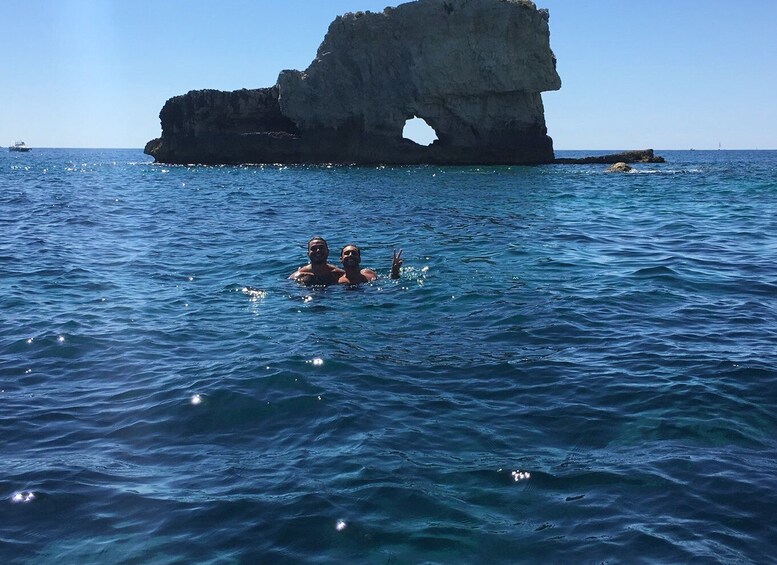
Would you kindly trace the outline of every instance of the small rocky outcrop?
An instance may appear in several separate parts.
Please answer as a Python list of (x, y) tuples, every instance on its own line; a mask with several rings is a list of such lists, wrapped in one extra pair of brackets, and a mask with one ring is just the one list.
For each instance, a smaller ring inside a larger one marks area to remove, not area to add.
[(607, 168), (606, 172), (628, 172), (634, 169), (631, 166), (624, 162), (618, 162), (613, 164)]
[[(561, 88), (549, 42), (548, 13), (527, 0), (419, 0), (377, 13), (351, 13), (337, 18), (330, 26), (314, 60), (305, 71), (282, 71), (275, 87), (226, 93), (213, 90), (195, 91), (169, 99), (161, 111), (162, 137), (148, 143), (145, 151), (161, 163), (257, 163), (512, 164), (553, 163), (552, 140), (547, 136), (541, 92)], [(436, 130), (438, 140), (426, 148), (402, 137), (405, 120), (418, 115)]]

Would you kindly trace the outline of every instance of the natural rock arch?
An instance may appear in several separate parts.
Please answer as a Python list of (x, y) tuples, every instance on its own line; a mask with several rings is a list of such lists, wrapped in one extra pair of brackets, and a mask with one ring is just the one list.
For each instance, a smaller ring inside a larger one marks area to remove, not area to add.
[[(553, 162), (552, 140), (547, 136), (541, 92), (561, 88), (549, 42), (548, 13), (527, 0), (418, 0), (376, 13), (348, 13), (333, 21), (313, 61), (305, 71), (282, 70), (274, 87), (233, 93), (197, 91), (168, 100), (161, 113), (162, 137), (149, 143), (145, 149), (159, 161), (177, 163), (300, 162), (486, 164), (516, 164)], [(439, 141), (427, 147), (405, 141), (401, 134), (406, 120), (413, 115), (421, 116), (436, 132)]]

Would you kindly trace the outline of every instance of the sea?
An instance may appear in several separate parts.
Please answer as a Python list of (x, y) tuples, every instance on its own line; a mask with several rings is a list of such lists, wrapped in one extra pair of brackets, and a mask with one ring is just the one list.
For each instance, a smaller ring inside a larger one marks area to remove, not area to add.
[[(777, 558), (777, 157), (777, 151), (658, 151), (665, 164), (635, 164), (631, 173), (606, 173), (606, 165), (357, 167), (353, 166), (169, 166), (155, 163), (140, 150), (34, 149), (29, 153), (0, 152), (0, 562), (33, 564), (198, 563), (376, 563), (774, 563)], [(380, 278), (362, 286), (303, 287), (286, 277), (306, 261), (306, 243), (313, 235), (327, 238), (335, 265), (341, 247), (354, 242)], [(392, 253), (401, 249), (404, 263), (398, 280), (389, 278)], [(559, 151), (569, 157), (594, 153)]]

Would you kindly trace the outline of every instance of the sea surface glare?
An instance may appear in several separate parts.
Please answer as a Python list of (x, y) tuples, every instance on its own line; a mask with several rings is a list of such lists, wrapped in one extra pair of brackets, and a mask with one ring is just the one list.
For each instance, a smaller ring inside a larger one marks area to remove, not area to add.
[[(636, 165), (634, 174), (604, 173), (606, 165), (515, 167), (216, 167), (155, 165), (138, 150), (35, 150), (26, 154), (1, 152), (0, 176), (0, 563), (94, 563), (768, 563), (777, 551), (777, 151), (661, 151), (668, 163)], [(361, 245), (363, 262), (382, 277), (363, 287), (304, 288), (286, 277), (305, 261), (306, 241), (316, 234), (329, 239), (332, 263), (345, 243)], [(402, 248), (405, 262), (400, 281), (388, 279), (392, 250)]]

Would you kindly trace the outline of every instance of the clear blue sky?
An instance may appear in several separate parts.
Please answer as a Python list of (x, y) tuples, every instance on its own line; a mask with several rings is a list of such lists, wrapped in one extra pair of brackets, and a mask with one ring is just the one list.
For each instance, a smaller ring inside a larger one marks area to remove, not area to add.
[[(0, 0), (0, 36), (4, 40), (0, 69), (0, 147), (19, 139), (37, 147), (140, 147), (161, 133), (158, 114), (166, 99), (193, 89), (212, 88), (227, 90), (272, 86), (282, 68), (304, 69), (311, 62), (331, 20), (338, 14), (360, 10), (378, 11), (402, 3), (381, 0), (143, 0)], [(537, 6), (550, 9), (551, 46), (557, 57), (562, 90), (543, 94), (548, 128), (556, 149), (623, 149), (652, 147), (656, 149), (753, 148), (777, 150), (777, 0), (654, 0), (647, 2), (616, 0), (538, 0)]]

